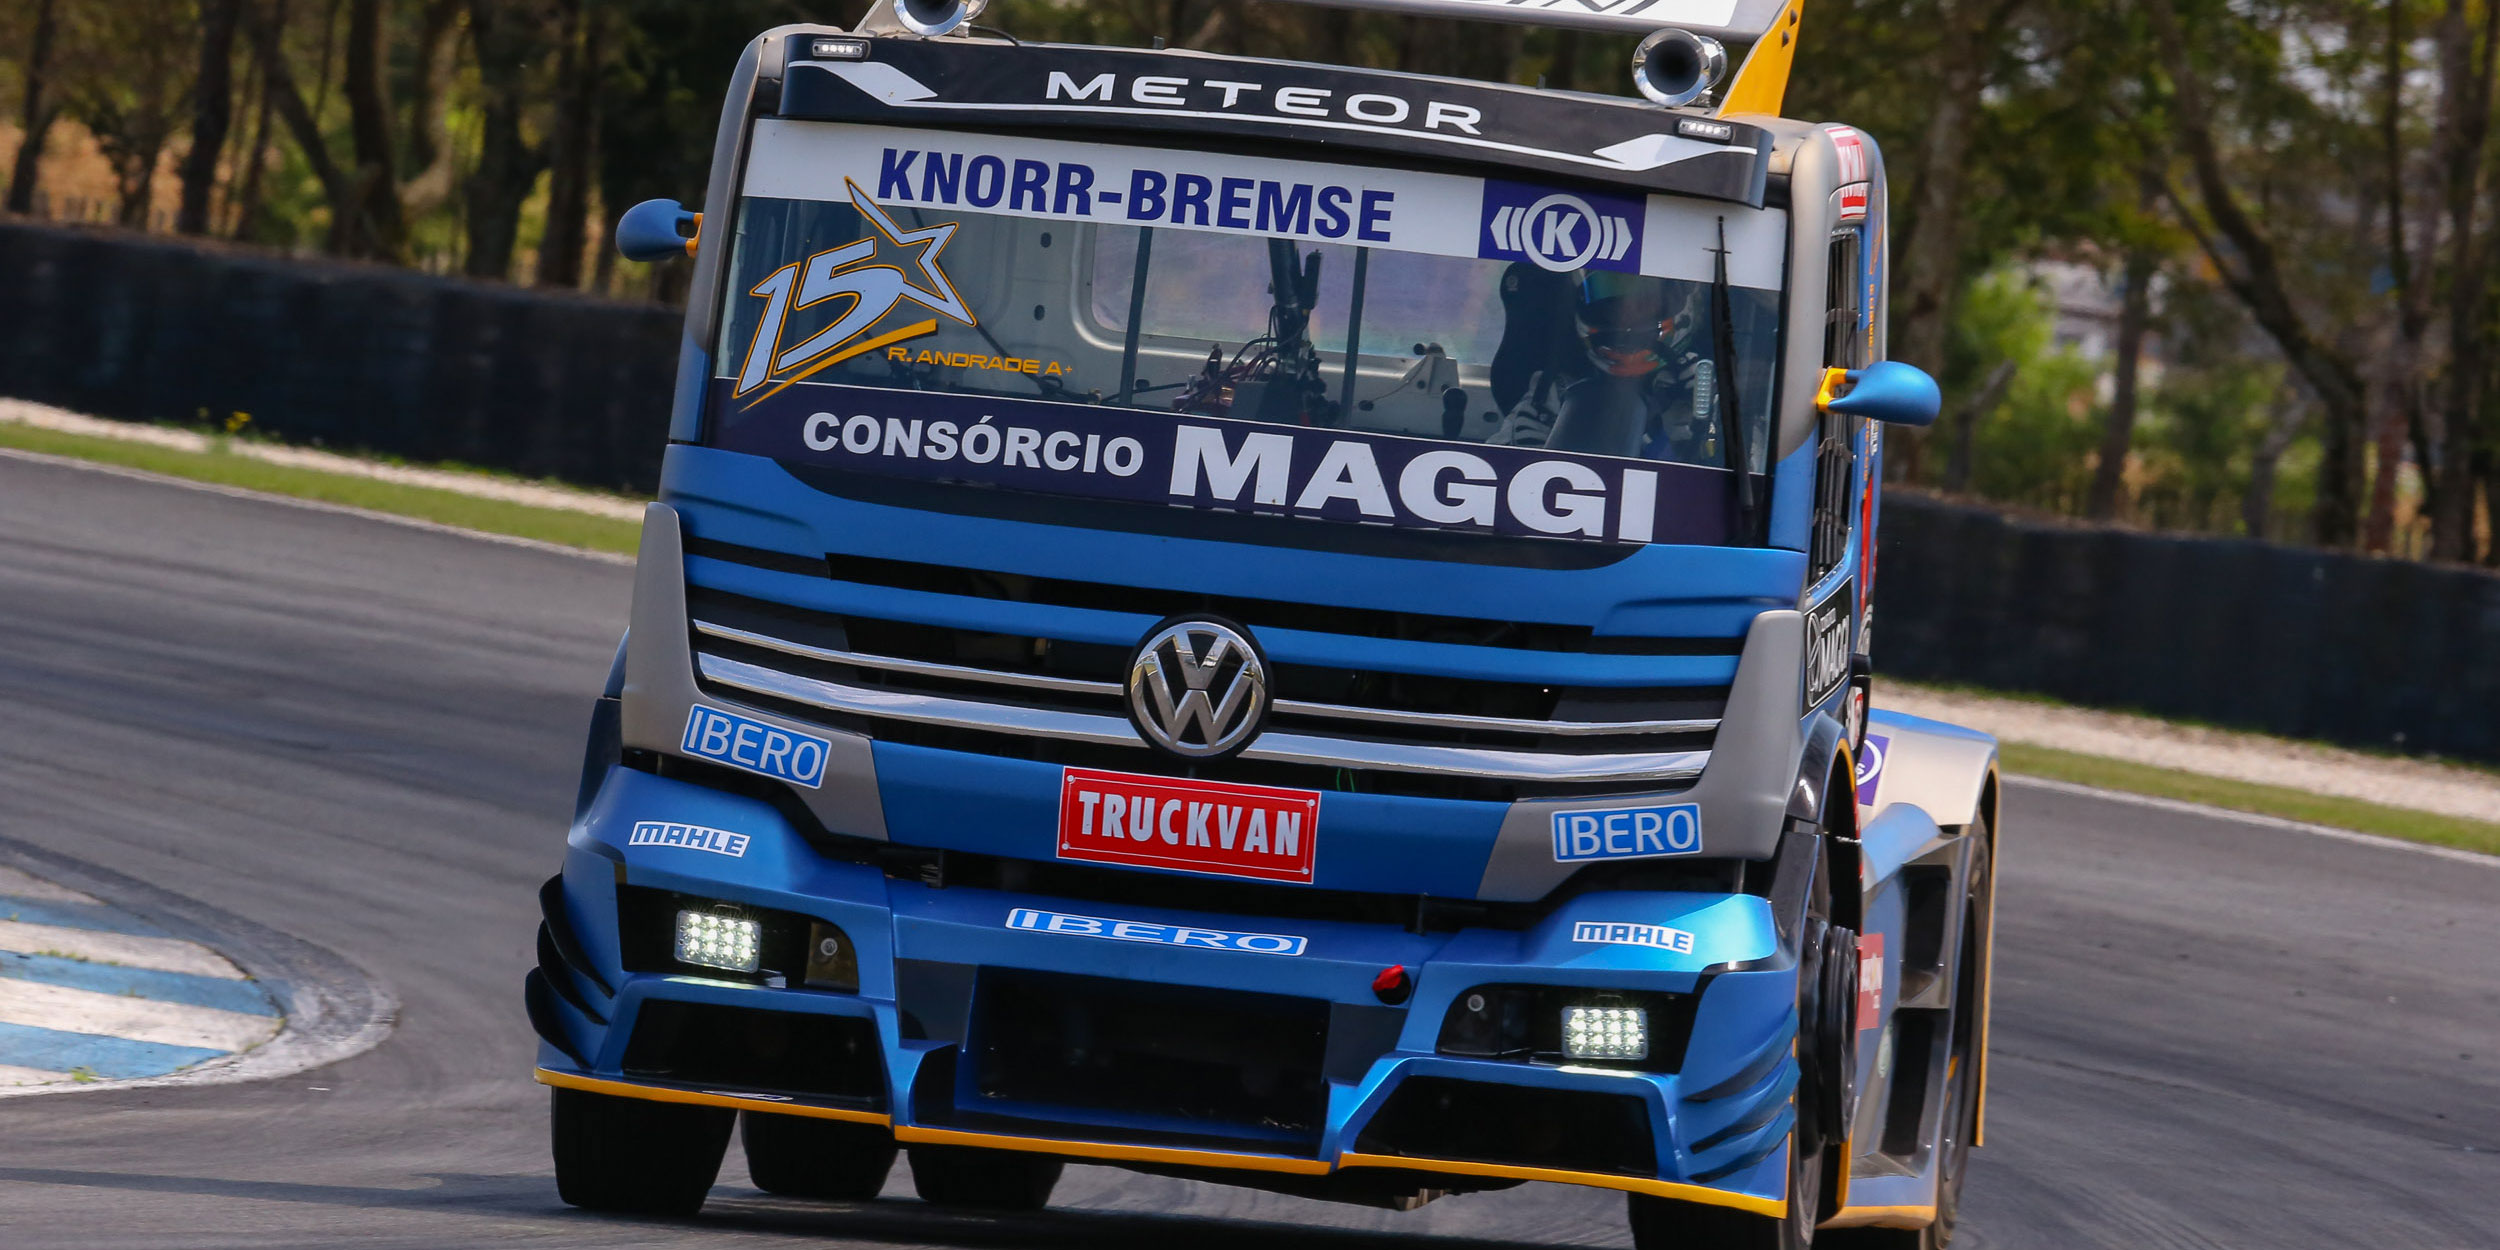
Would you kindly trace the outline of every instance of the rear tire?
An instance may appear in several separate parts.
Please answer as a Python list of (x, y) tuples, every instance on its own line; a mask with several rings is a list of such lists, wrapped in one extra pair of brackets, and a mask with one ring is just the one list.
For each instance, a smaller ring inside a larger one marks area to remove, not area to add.
[(595, 1211), (688, 1217), (700, 1210), (717, 1175), (736, 1113), (726, 1109), (625, 1098), (557, 1087), (550, 1103), (551, 1143), (559, 1197), (569, 1205)]
[(1955, 1234), (1970, 1150), (1977, 1133), (1982, 1074), (1979, 1028), (1985, 1005), (1992, 843), (1984, 816), (1975, 821), (1966, 835), (1980, 839), (1973, 853), (1965, 910), (1952, 1037), (1951, 1073), (1941, 1139), (1937, 1147), (1941, 1163), (1935, 1221), (1919, 1230), (1867, 1228), (1825, 1232), (1824, 1250), (1945, 1250)]
[(740, 1134), (751, 1180), (760, 1189), (779, 1196), (828, 1201), (867, 1201), (879, 1196), (898, 1151), (891, 1132), (879, 1126), (818, 1118), (747, 1111), (742, 1114)]
[(911, 1146), (908, 1152), (915, 1190), (923, 1200), (937, 1206), (1008, 1212), (1035, 1211), (1046, 1206), (1065, 1165), (1059, 1159), (1027, 1153), (944, 1146)]

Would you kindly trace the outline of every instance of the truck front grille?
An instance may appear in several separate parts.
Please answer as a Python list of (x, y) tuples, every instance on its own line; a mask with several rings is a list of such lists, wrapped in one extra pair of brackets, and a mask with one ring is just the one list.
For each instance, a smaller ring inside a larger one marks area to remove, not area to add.
[[(1276, 662), (1273, 714), (1266, 731), (1235, 759), (1198, 768), (1199, 775), (1249, 782), (1494, 800), (1689, 783), (1706, 766), (1725, 700), (1725, 687), (1608, 689), (1358, 671)], [(718, 694), (891, 740), (1064, 764), (1130, 770), (1154, 767), (1156, 759), (1127, 717), (1121, 677), (1126, 651), (1098, 643), (981, 631), (846, 612), (817, 611), (696, 587), (688, 590), (698, 678)], [(1534, 650), (1600, 650), (1672, 654), (1725, 653), (1732, 642), (1593, 638), (1589, 630), (1181, 595), (841, 556), (842, 580), (883, 575), (909, 590), (1146, 613), (1172, 609), (1238, 613), (1255, 629), (1341, 625), (1339, 633)], [(689, 542), (690, 554), (797, 573), (801, 558)]]

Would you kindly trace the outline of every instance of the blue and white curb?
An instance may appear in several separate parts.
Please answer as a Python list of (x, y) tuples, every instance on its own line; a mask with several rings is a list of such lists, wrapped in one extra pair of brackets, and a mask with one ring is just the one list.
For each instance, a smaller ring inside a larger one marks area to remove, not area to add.
[(88, 895), (0, 866), (0, 1088), (161, 1078), (250, 1051), (276, 1037), (285, 1022), (283, 1011), (265, 990), (218, 952), (167, 933)]

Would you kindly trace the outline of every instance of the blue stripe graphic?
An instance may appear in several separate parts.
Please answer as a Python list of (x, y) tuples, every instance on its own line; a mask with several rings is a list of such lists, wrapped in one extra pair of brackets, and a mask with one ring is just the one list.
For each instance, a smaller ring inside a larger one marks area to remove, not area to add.
[(228, 1052), (209, 1049), (167, 1045), (117, 1037), (0, 1023), (0, 1064), (63, 1072), (83, 1066), (101, 1078), (118, 1079), (157, 1076)]
[(60, 902), (0, 896), (0, 920), (6, 920), (149, 937), (169, 937), (164, 930), (109, 907), (98, 904)]
[(0, 952), (0, 976), (109, 994), (127, 994), (144, 999), (274, 1017), (281, 1012), (257, 986), (250, 982), (176, 972), (135, 968), (54, 956)]

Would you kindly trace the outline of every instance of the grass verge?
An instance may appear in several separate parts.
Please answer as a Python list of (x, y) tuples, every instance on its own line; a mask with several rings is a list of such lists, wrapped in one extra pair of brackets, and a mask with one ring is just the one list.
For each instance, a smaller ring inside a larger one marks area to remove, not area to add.
[[(53, 431), (0, 421), (0, 446), (96, 461), (210, 483), (385, 512), (442, 524), (598, 551), (632, 554), (640, 528), (631, 522), (317, 470), (270, 464), (218, 450), (196, 452)], [(2217, 778), (2026, 744), (2004, 743), (2000, 754), (2006, 771), (2500, 855), (2500, 824), (2417, 812), (2284, 788)]]
[(193, 451), (49, 430), (0, 421), (0, 446), (121, 466), (193, 480), (405, 516), (442, 524), (598, 551), (630, 554), (636, 549), (640, 527), (632, 522), (425, 487), (265, 462), (219, 450)]
[(2176, 800), (2500, 855), (2500, 824), (2383, 806), (2369, 802), (2168, 769), (2044, 747), (2010, 742), (2000, 744), (2000, 759), (2006, 772)]

